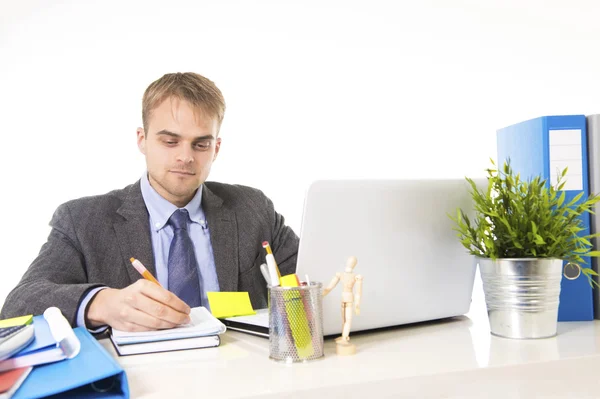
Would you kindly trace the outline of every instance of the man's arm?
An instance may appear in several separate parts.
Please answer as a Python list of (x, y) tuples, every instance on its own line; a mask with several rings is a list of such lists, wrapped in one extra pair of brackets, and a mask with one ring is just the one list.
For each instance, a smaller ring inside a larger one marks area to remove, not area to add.
[(73, 326), (77, 323), (76, 317), (80, 302), (89, 291), (102, 285), (88, 283), (84, 262), (84, 258), (77, 239), (67, 204), (63, 204), (56, 210), (50, 223), (52, 228), (47, 241), (42, 247), (37, 257), (29, 267), (19, 283), (9, 294), (2, 309), (0, 317), (5, 318), (28, 314), (42, 314), (47, 307), (54, 306), (58, 307)]
[(107, 325), (123, 330), (138, 331), (172, 327), (189, 322), (190, 308), (172, 293), (153, 283), (142, 279), (122, 289), (107, 288), (93, 293), (94, 289), (104, 285), (88, 283), (85, 257), (78, 240), (67, 204), (60, 206), (55, 213), (50, 224), (52, 228), (48, 240), (17, 286), (7, 298), (0, 317), (4, 318), (28, 314), (41, 315), (47, 307), (55, 306), (60, 309), (72, 326), (77, 326), (83, 318), (86, 328), (96, 328)]
[(269, 199), (270, 210), (273, 223), (272, 240), (271, 246), (280, 271), (281, 275), (288, 275), (296, 272), (296, 266), (299, 243), (299, 238), (290, 227), (286, 225), (284, 217), (276, 212), (271, 201)]

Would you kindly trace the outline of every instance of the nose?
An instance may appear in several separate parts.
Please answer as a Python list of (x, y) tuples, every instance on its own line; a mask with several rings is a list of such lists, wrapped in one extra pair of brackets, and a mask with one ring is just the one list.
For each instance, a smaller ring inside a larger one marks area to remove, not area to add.
[(191, 163), (194, 161), (194, 157), (193, 150), (188, 146), (181, 146), (181, 150), (177, 156), (177, 160), (187, 164), (187, 163)]

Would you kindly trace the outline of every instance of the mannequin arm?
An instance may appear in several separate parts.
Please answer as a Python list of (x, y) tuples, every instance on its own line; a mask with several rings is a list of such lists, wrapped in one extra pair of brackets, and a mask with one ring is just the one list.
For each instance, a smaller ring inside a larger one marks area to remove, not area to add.
[(328, 286), (324, 289), (323, 293), (323, 297), (324, 297), (337, 285), (340, 280), (341, 276), (341, 273), (337, 272), (335, 276), (331, 281)]
[(358, 316), (360, 313), (360, 303), (362, 294), (363, 278), (360, 274), (355, 277), (356, 283), (355, 306), (355, 312)]

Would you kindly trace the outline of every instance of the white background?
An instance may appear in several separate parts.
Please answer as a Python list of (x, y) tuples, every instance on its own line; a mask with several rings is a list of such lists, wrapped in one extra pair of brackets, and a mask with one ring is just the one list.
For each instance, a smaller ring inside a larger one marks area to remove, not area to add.
[(132, 183), (143, 174), (144, 162), (135, 145), (135, 130), (141, 123), (141, 97), (148, 84), (166, 72), (195, 71), (212, 79), (222, 89), (228, 106), (221, 134), (224, 143), (210, 179), (259, 187), (269, 196), (299, 234), (304, 193), (310, 181), (319, 178), (480, 177), (495, 155), (495, 129), (544, 114), (600, 113), (600, 2), (579, 0), (563, 1), (504, 0), (354, 1), (309, 0), (287, 1), (102, 1), (0, 0), (0, 141), (1, 217), (0, 304), (36, 255), (49, 232), (48, 223), (57, 205), (72, 198), (103, 193)]

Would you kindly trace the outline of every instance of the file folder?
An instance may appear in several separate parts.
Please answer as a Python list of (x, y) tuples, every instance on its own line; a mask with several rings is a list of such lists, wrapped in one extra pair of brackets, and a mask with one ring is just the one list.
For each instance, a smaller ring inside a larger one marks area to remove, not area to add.
[[(589, 194), (587, 136), (585, 115), (561, 115), (559, 116), (545, 116), (525, 121), (497, 130), (497, 151), (499, 168), (509, 158), (514, 171), (520, 174), (522, 179), (529, 179), (539, 175), (550, 184), (555, 185), (558, 173), (568, 166), (564, 190), (566, 196), (565, 201), (571, 201), (580, 191), (584, 193), (580, 201), (584, 201)], [(593, 320), (594, 316), (592, 288), (584, 274), (574, 280), (562, 279), (558, 317), (558, 321), (580, 321)], [(581, 215), (583, 229), (579, 234), (584, 235), (590, 234), (590, 214)], [(579, 266), (587, 268), (591, 267), (591, 258), (582, 257), (586, 263)]]
[[(39, 365), (39, 364), (63, 360), (65, 356), (61, 349), (57, 347), (56, 341), (52, 335), (50, 327), (42, 315), (33, 317), (34, 335), (33, 341), (27, 346), (10, 358), (0, 362), (0, 372), (14, 368)], [(24, 361), (27, 363), (19, 363)]]
[[(600, 193), (600, 114), (587, 116), (588, 153), (590, 193)], [(596, 214), (591, 216), (590, 230), (592, 234), (600, 232), (600, 206), (596, 205), (594, 210)], [(594, 302), (595, 318), (600, 320), (600, 290), (597, 286), (594, 290)], [(592, 258), (592, 266), (594, 271), (599, 272), (600, 266), (599, 258)], [(596, 237), (591, 240), (595, 250), (600, 250), (600, 238)], [(595, 277), (598, 284), (600, 284), (600, 278)]]
[[(129, 398), (128, 382), (125, 373), (112, 357), (97, 341), (88, 331), (83, 328), (80, 327), (73, 329), (81, 344), (81, 352), (73, 358), (47, 364), (36, 366), (15, 394), (12, 399), (25, 399), (42, 398), (54, 395), (61, 398)], [(36, 316), (34, 323), (39, 321)]]

